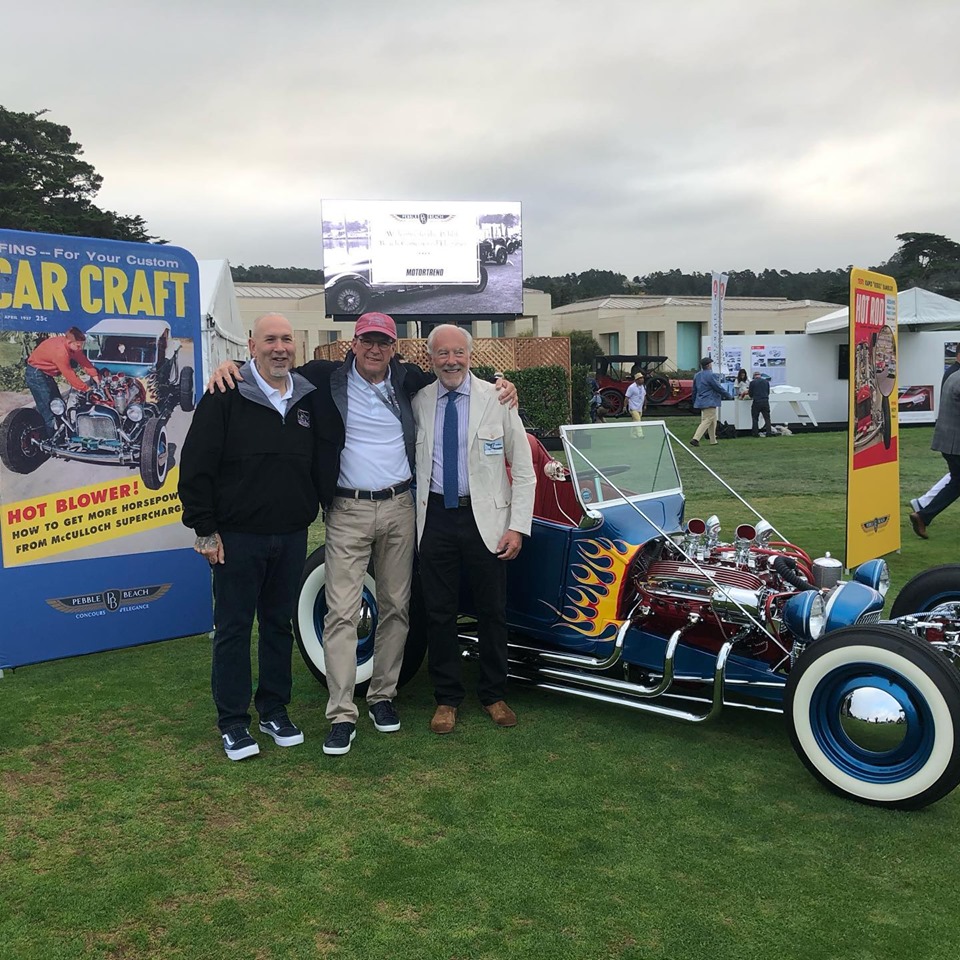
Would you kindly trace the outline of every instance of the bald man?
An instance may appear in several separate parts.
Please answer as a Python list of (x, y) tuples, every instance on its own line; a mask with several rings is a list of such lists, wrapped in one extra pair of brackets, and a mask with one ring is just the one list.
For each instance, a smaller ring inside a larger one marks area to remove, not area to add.
[(197, 407), (183, 447), (179, 487), (183, 523), (196, 531), (195, 550), (207, 559), (213, 572), (216, 628), (213, 641), (211, 683), (223, 748), (229, 760), (241, 760), (259, 753), (259, 745), (249, 732), (252, 682), (250, 656), (251, 630), (255, 614), (259, 624), (258, 683), (254, 701), (259, 717), (259, 729), (283, 748), (303, 743), (303, 734), (286, 715), (291, 693), (292, 611), (306, 554), (307, 529), (319, 513), (319, 451), (315, 386), (292, 370), (296, 358), (292, 325), (280, 314), (267, 314), (256, 319), (249, 343), (251, 360), (242, 367), (243, 380), (237, 390), (205, 395)]

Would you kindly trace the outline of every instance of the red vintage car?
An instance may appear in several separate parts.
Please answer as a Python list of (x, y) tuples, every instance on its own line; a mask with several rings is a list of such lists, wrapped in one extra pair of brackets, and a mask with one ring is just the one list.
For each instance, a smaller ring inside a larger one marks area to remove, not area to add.
[(611, 416), (617, 417), (626, 410), (625, 391), (633, 381), (634, 373), (639, 370), (645, 374), (646, 404), (648, 408), (682, 407), (688, 408), (692, 407), (693, 379), (678, 379), (658, 370), (667, 360), (667, 356), (635, 355), (610, 355), (595, 357), (594, 376), (599, 385), (604, 406)]

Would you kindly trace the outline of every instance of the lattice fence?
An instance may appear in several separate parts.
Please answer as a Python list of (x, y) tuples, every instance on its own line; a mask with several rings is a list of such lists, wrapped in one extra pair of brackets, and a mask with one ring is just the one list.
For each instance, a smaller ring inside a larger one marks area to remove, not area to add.
[[(566, 337), (550, 337), (546, 338), (478, 338), (474, 340), (472, 362), (474, 366), (489, 366), (496, 370), (518, 370), (533, 367), (556, 365), (561, 366), (569, 377), (571, 373), (570, 340)], [(400, 339), (398, 343), (398, 353), (408, 362), (415, 363), (425, 370), (430, 368), (425, 339)], [(351, 341), (340, 340), (314, 348), (314, 359), (344, 360), (349, 350)]]

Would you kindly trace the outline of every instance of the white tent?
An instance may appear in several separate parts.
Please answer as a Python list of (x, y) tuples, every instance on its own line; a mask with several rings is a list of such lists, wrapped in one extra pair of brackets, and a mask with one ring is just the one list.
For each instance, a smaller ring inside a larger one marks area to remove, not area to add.
[[(913, 288), (898, 293), (898, 328), (916, 331), (920, 329), (929, 330), (960, 330), (960, 302), (920, 288)], [(849, 321), (847, 307), (806, 323), (805, 330), (807, 334), (827, 333), (847, 329)]]
[(247, 334), (238, 305), (228, 261), (224, 260), (199, 260), (202, 340), (202, 382), (206, 382), (212, 370), (225, 359), (244, 360), (249, 356)]

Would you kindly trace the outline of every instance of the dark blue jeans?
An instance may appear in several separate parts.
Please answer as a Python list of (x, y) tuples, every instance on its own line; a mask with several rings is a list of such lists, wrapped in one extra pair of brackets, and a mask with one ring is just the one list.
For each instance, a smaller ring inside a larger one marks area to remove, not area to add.
[(26, 368), (26, 383), (34, 398), (37, 411), (42, 418), (47, 430), (47, 436), (51, 437), (55, 431), (56, 422), (50, 408), (50, 402), (54, 399), (61, 399), (61, 395), (55, 379), (27, 363)]
[(275, 535), (221, 532), (225, 563), (213, 566), (215, 605), (215, 633), (213, 641), (211, 686), (221, 732), (238, 725), (249, 726), (252, 683), (250, 643), (254, 614), (259, 624), (258, 664), (258, 683), (254, 701), (260, 720), (268, 720), (287, 707), (291, 693), (292, 614), (306, 555), (306, 529), (289, 534)]

